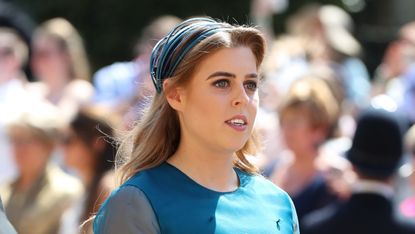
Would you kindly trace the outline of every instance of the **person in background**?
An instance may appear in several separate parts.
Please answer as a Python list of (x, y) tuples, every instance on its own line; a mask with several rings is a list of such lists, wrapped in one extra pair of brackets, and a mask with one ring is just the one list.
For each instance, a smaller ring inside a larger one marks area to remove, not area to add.
[(5, 127), (8, 123), (24, 104), (32, 98), (26, 98), (27, 94), (25, 87), (26, 78), (30, 78), (30, 70), (28, 64), (31, 38), (35, 24), (26, 12), (10, 1), (0, 1), (0, 114), (0, 184), (13, 180), (17, 174), (17, 169), (12, 156), (9, 143), (5, 131)]
[(355, 109), (360, 109), (369, 103), (371, 86), (369, 74), (366, 67), (359, 57), (362, 53), (362, 48), (359, 42), (353, 35), (354, 23), (350, 15), (344, 10), (337, 6), (331, 5), (322, 5), (318, 10), (316, 17), (317, 22), (309, 35), (309, 39), (306, 46), (309, 53), (311, 64), (325, 65), (331, 67), (336, 73), (338, 78), (344, 89), (345, 99), (347, 107), (351, 106), (349, 111), (354, 114)]
[(34, 75), (39, 82), (31, 86), (33, 92), (46, 99), (58, 107), (66, 119), (70, 119), (77, 111), (79, 107), (89, 103), (92, 99), (94, 91), (93, 87), (89, 81), (90, 77), (89, 63), (81, 37), (75, 28), (66, 20), (62, 18), (55, 18), (47, 21), (40, 25), (35, 32), (32, 43), (33, 51), (31, 64)]
[[(114, 121), (108, 121), (109, 111), (98, 107), (89, 107), (80, 111), (70, 122), (69, 127), (64, 135), (63, 142), (64, 156), (64, 160), (67, 167), (73, 169), (83, 182), (84, 188), (84, 195), (73, 207), (64, 214), (60, 231), (61, 234), (66, 233), (70, 234), (81, 233), (79, 228), (89, 217), (97, 212), (100, 206), (110, 193), (115, 186), (115, 180), (111, 182), (110, 178), (112, 170), (114, 166), (116, 149), (112, 143), (115, 137), (114, 132), (115, 125), (110, 123)], [(92, 226), (87, 223), (82, 227), (82, 233), (92, 233)]]
[(269, 181), (258, 175), (256, 167), (248, 160), (248, 156), (256, 153), (256, 145), (252, 133), (259, 102), (257, 87), (260, 81), (259, 71), (265, 52), (265, 40), (260, 31), (252, 27), (235, 26), (208, 18), (191, 18), (178, 25), (157, 43), (150, 58), (150, 72), (156, 91), (152, 104), (126, 140), (124, 145), (127, 150), (125, 155), (121, 154), (119, 171), (122, 185), (111, 194), (95, 217), (94, 226), (94, 233), (279, 233), (299, 233), (296, 212), (291, 200), (288, 195)]
[(10, 28), (0, 27), (0, 101), (1, 105), (8, 104), (13, 101), (17, 102), (16, 98), (23, 98), (22, 95), (25, 96), (24, 86), (27, 81), (27, 79), (23, 71), (23, 67), (28, 60), (28, 45), (23, 41), (19, 35), (14, 29)]
[(362, 106), (366, 105), (369, 101), (371, 85), (368, 72), (365, 66), (359, 57), (362, 53), (362, 48), (359, 42), (353, 35), (353, 21), (350, 15), (338, 6), (330, 5), (321, 5), (313, 3), (303, 6), (298, 12), (287, 19), (287, 34), (282, 35), (273, 42), (267, 64), (267, 78), (272, 79), (276, 83), (277, 91), (281, 96), (284, 96), (292, 82), (313, 70), (314, 66), (327, 66), (335, 72), (335, 76), (341, 85), (345, 98), (345, 106), (350, 108), (344, 111), (355, 113), (353, 112)]
[(7, 130), (8, 136), (10, 140), (15, 161), (19, 170), (19, 174), (16, 180), (0, 186), (0, 194), (4, 202), (6, 214), (18, 233), (23, 234), (42, 234), (57, 233), (61, 216), (66, 209), (78, 198), (82, 191), (82, 187), (79, 181), (63, 172), (60, 168), (49, 162), (57, 144), (59, 137), (58, 130), (61, 126), (61, 120), (57, 109), (52, 105), (46, 102), (38, 103), (32, 101), (26, 105), (25, 111), (21, 113), (8, 125)]
[[(340, 109), (339, 118), (336, 134), (336, 139), (332, 139), (324, 145), (336, 154), (349, 149), (351, 136), (355, 127), (355, 121), (354, 116), (362, 105), (369, 102), (371, 84), (367, 70), (359, 57), (362, 53), (362, 47), (353, 35), (353, 21), (349, 14), (337, 6), (312, 3), (304, 6), (296, 13), (288, 18), (286, 22), (287, 33), (279, 36), (271, 45), (270, 52), (264, 64), (264, 75), (266, 79), (265, 96), (262, 100), (267, 99), (265, 108), (274, 111), (288, 91), (294, 81), (310, 73), (315, 73), (316, 70), (325, 70), (330, 78), (329, 84), (332, 88)], [(277, 143), (267, 147), (265, 152), (270, 152)], [(348, 164), (346, 160), (341, 160), (344, 164)], [(279, 154), (274, 149), (275, 155)]]
[(126, 62), (118, 62), (102, 68), (97, 71), (93, 76), (93, 83), (96, 90), (94, 97), (94, 103), (112, 108), (117, 112), (124, 116), (124, 121), (127, 128), (131, 128), (134, 121), (142, 114), (141, 111), (149, 101), (148, 97), (154, 95), (154, 89), (152, 85), (150, 75), (148, 70), (151, 51), (155, 44), (176, 25), (181, 21), (176, 16), (165, 15), (157, 18), (144, 28), (141, 36), (135, 46), (135, 57), (132, 61)]
[(339, 106), (326, 82), (317, 76), (309, 75), (295, 81), (285, 97), (281, 102), (279, 109), (279, 118), (282, 137), (287, 150), (279, 156), (275, 162), (269, 166), (265, 175), (273, 182), (288, 192), (292, 198), (301, 224), (301, 219), (307, 214), (313, 211), (336, 201), (336, 195), (331, 191), (323, 172), (318, 168), (317, 159), (320, 155), (320, 147), (328, 138), (333, 127), (337, 120), (339, 112)]
[(385, 93), (395, 99), (399, 103), (402, 99), (400, 91), (403, 87), (401, 82), (403, 74), (407, 71), (410, 66), (415, 63), (415, 20), (402, 26), (397, 33), (397, 39), (391, 42), (386, 49), (381, 63), (375, 71), (373, 82), (373, 87), (372, 94), (376, 95)]
[(371, 233), (394, 234), (398, 233), (403, 234), (415, 233), (415, 227), (409, 224), (398, 222), (394, 215), (392, 204), (392, 199), (394, 195), (393, 182), (393, 177), (396, 172), (402, 157), (403, 151), (402, 136), (404, 128), (403, 129), (402, 118), (395, 113), (386, 110), (373, 107), (369, 107), (361, 112), (357, 120), (357, 127), (353, 139), (351, 148), (347, 152), (346, 156), (351, 163), (357, 175), (357, 180), (352, 186), (352, 195), (348, 200), (341, 204), (337, 204), (312, 213), (303, 219), (302, 229), (302, 233), (307, 234), (327, 234), (331, 233), (342, 234), (362, 234)]
[(27, 80), (23, 70), (23, 68), (28, 59), (28, 46), (15, 30), (11, 28), (0, 27), (0, 114), (0, 168), (0, 184), (13, 179), (16, 175), (17, 171), (10, 151), (10, 147), (5, 130), (5, 127), (8, 123), (18, 111), (21, 106), (22, 106), (30, 100), (28, 93), (25, 87)]
[(411, 123), (415, 123), (415, 110), (414, 112), (415, 97), (415, 20), (402, 26), (398, 33), (398, 39), (390, 43), (384, 55), (383, 60), (376, 70), (374, 80), (374, 86), (372, 90), (372, 96), (385, 95), (391, 98), (395, 103), (399, 109), (408, 119)]
[[(21, 5), (11, 1), (0, 1), (0, 27), (10, 28), (16, 31), (20, 37), (27, 46), (31, 44), (32, 35), (36, 25), (33, 19), (29, 16), (28, 12), (18, 6)], [(25, 73), (29, 80), (32, 81), (32, 75), (30, 67), (30, 63), (25, 63), (22, 69)], [(29, 47), (29, 52), (31, 49)]]

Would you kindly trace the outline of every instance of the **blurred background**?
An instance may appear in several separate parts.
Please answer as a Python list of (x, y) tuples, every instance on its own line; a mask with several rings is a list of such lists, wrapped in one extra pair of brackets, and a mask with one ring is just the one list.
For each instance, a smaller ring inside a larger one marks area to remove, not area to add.
[[(79, 30), (85, 41), (86, 47), (94, 70), (113, 62), (131, 59), (134, 55), (131, 49), (140, 35), (142, 28), (159, 15), (170, 14), (183, 18), (195, 15), (208, 15), (215, 18), (233, 21), (240, 23), (251, 23), (250, 12), (251, 0), (236, 0), (222, 1), (218, 0), (206, 1), (176, 0), (127, 0), (120, 2), (109, 0), (77, 0), (73, 1), (67, 0), (50, 1), (44, 0), (31, 1), (25, 0), (2, 0), (6, 2), (13, 3), (20, 8), (37, 24), (54, 17), (62, 17), (67, 19)], [(274, 32), (278, 35), (285, 31), (285, 20), (304, 5), (314, 2), (338, 5), (350, 13), (356, 23), (355, 35), (365, 47), (364, 61), (372, 73), (380, 61), (386, 45), (394, 39), (401, 25), (414, 19), (415, 2), (410, 0), (323, 0), (319, 1), (301, 0), (292, 1), (286, 0), (274, 0), (276, 6), (272, 18)]]
[[(384, 197), (385, 207), (392, 207), (390, 213), (380, 213), (372, 208), (365, 208), (366, 201), (360, 207), (374, 213), (415, 223), (415, 1), (411, 0), (225, 0), (196, 1), (192, 0), (35, 0), (0, 0), (0, 195), (8, 218), (19, 233), (80, 233), (80, 224), (84, 233), (92, 233), (91, 223), (86, 221), (96, 212), (115, 186), (114, 164), (118, 143), (142, 116), (155, 91), (149, 75), (149, 59), (153, 45), (185, 18), (196, 16), (208, 16), (231, 23), (255, 25), (263, 32), (267, 40), (268, 50), (261, 72), (264, 79), (259, 92), (261, 99), (256, 125), (264, 150), (252, 159), (263, 175), (286, 191), (293, 198), (304, 234), (315, 222), (312, 217), (327, 217), (321, 209), (338, 204), (348, 204), (357, 194), (368, 193), (376, 196), (371, 201)], [(371, 122), (385, 122), (386, 125), (371, 126), (361, 123), (361, 114), (368, 108), (380, 109), (394, 115), (396, 121), (383, 121), (383, 115), (372, 117)], [(360, 153), (361, 159), (350, 158), (351, 151)], [(368, 163), (363, 168), (355, 161)]]

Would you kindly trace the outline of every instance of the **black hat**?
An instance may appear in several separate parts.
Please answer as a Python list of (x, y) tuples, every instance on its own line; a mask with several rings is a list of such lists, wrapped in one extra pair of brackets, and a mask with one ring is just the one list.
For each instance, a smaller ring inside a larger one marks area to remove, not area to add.
[(352, 146), (346, 154), (348, 159), (359, 172), (363, 175), (375, 178), (386, 178), (394, 174), (401, 159), (403, 152), (403, 129), (399, 117), (396, 113), (387, 111), (383, 109), (377, 109), (372, 108), (362, 111), (357, 120), (357, 126), (354, 137), (353, 136)]

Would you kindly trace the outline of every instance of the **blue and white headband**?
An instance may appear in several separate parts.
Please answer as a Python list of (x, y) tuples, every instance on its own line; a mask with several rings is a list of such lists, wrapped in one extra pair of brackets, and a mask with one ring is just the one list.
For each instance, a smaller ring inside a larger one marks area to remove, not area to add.
[(153, 49), (150, 59), (150, 72), (153, 83), (155, 86), (157, 93), (161, 93), (163, 86), (163, 81), (167, 78), (172, 77), (178, 65), (187, 53), (200, 42), (210, 36), (220, 31), (224, 31), (229, 28), (226, 25), (209, 18), (193, 18), (185, 21), (178, 25), (158, 42)]

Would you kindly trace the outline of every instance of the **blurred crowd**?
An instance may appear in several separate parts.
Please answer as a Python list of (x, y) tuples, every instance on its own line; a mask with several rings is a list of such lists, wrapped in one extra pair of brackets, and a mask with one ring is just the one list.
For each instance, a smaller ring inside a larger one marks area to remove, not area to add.
[[(285, 34), (274, 37), (267, 18), (273, 13), (264, 1), (253, 1), (251, 16), (262, 28), (268, 39), (268, 55), (262, 69), (261, 101), (256, 127), (263, 146), (262, 154), (252, 158), (263, 175), (285, 190), (293, 198), (303, 233), (325, 233), (320, 224), (335, 216), (337, 204), (348, 205), (360, 193), (374, 193), (385, 197), (390, 209), (380, 214), (403, 221), (415, 222), (415, 20), (402, 26), (395, 40), (390, 43), (372, 78), (361, 59), (364, 49), (353, 35), (353, 21), (349, 14), (337, 6), (312, 4), (305, 6), (287, 20)], [(0, 138), (0, 195), (7, 217), (18, 233), (92, 233), (91, 225), (88, 221), (116, 185), (114, 170), (117, 143), (140, 117), (154, 92), (149, 73), (149, 57), (154, 44), (181, 20), (173, 16), (161, 16), (144, 28), (134, 50), (136, 55), (131, 61), (114, 63), (102, 68), (92, 74), (81, 35), (71, 23), (62, 18), (54, 18), (39, 24), (29, 41), (19, 25), (3, 22), (14, 22), (13, 15), (0, 15)], [(26, 66), (31, 68), (34, 81), (28, 81)], [(377, 115), (365, 114), (368, 109), (380, 111)], [(363, 206), (378, 198), (370, 196)], [(386, 116), (385, 112), (393, 114), (394, 120)]]

